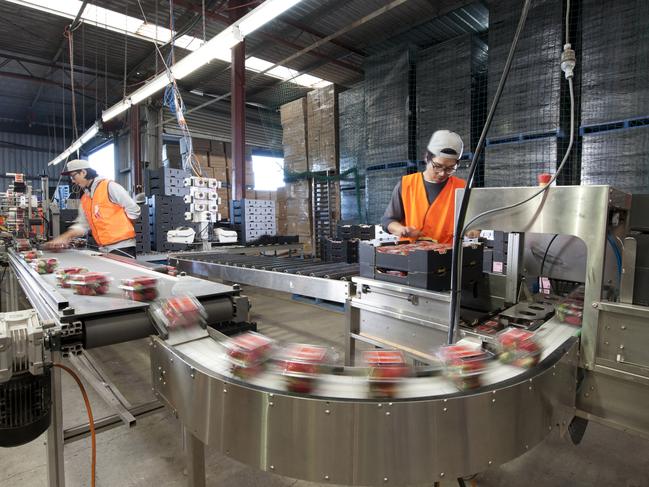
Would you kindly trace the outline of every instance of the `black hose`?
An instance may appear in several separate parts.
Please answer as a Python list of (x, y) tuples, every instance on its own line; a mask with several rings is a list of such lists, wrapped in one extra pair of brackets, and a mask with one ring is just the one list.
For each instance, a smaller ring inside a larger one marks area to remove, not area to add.
[(472, 159), (467, 180), (467, 185), (465, 189), (456, 221), (456, 229), (460, 230), (454, 237), (453, 243), (451, 277), (451, 297), (449, 317), (448, 344), (453, 343), (456, 324), (459, 313), (459, 294), (461, 290), (459, 284), (459, 271), (463, 236), (461, 230), (464, 228), (464, 222), (478, 161), (484, 147), (486, 136), (489, 130), (508, 75), (510, 70), (516, 48), (530, 8), (531, 0), (525, 0), (519, 21), (501, 77), (478, 143)]

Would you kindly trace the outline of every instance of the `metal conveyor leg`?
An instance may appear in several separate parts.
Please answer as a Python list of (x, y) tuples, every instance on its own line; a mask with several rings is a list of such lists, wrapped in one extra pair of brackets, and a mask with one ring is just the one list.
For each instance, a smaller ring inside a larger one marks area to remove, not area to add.
[[(52, 402), (51, 411), (51, 422), (48, 429), (46, 446), (47, 450), (48, 476), (48, 487), (65, 487), (64, 464), (64, 446), (63, 413), (61, 379), (61, 368), (53, 367), (51, 371)], [(53, 362), (57, 363), (61, 361), (61, 356), (60, 352), (52, 351), (51, 356)]]
[(183, 426), (183, 438), (186, 456), (188, 479), (187, 487), (206, 487), (205, 461), (205, 446), (199, 439)]

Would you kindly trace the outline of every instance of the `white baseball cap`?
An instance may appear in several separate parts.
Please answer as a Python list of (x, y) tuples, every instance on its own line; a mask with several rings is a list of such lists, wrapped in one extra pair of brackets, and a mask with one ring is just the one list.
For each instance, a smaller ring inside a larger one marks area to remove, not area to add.
[(86, 160), (76, 159), (68, 162), (65, 169), (62, 173), (64, 175), (68, 175), (72, 172), (77, 171), (84, 169), (91, 169), (90, 163)]
[(461, 158), (463, 151), (463, 142), (461, 138), (457, 133), (447, 130), (438, 130), (433, 133), (427, 148), (434, 156), (458, 160)]

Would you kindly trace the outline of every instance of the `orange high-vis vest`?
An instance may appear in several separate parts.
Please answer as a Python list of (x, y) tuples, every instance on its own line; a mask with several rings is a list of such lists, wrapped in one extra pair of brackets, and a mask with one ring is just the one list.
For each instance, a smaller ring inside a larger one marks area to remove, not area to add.
[(416, 228), (422, 232), (421, 237), (427, 237), (444, 244), (452, 243), (455, 220), (455, 190), (466, 186), (466, 181), (456, 177), (450, 176), (444, 187), (433, 202), (429, 205), (422, 172), (414, 173), (402, 177), (401, 195), (405, 216), (404, 225)]
[(110, 245), (121, 241), (135, 238), (136, 234), (132, 222), (128, 217), (123, 207), (110, 201), (108, 190), (109, 180), (102, 180), (98, 184), (91, 199), (88, 193), (84, 193), (81, 199), (81, 205), (89, 225), (93, 237), (100, 246)]

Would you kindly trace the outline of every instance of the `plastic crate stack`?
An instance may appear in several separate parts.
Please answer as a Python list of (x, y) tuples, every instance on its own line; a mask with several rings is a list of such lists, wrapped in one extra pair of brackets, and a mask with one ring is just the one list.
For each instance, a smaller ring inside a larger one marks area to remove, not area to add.
[(275, 202), (271, 200), (257, 200), (244, 199), (233, 201), (232, 214), (233, 222), (238, 229), (241, 236), (241, 240), (245, 243), (253, 242), (264, 236), (275, 236), (277, 232)]
[(167, 231), (181, 227), (190, 227), (197, 231), (196, 225), (185, 221), (185, 212), (189, 210), (189, 205), (184, 202), (183, 197), (173, 196), (154, 195), (149, 198), (149, 216), (151, 249), (158, 252), (163, 252), (183, 250), (188, 247), (184, 244), (167, 243)]
[(148, 170), (148, 194), (152, 195), (171, 196), (184, 196), (189, 194), (189, 189), (184, 186), (184, 179), (190, 175), (182, 169), (176, 169), (168, 167), (163, 167), (155, 170)]
[[(340, 168), (341, 173), (353, 168), (358, 170), (359, 178), (358, 182), (349, 180), (341, 181), (341, 218), (346, 221), (359, 222), (364, 220), (364, 178), (366, 141), (365, 106), (365, 88), (362, 82), (338, 95), (339, 117), (339, 134)], [(361, 194), (357, 199), (357, 192)], [(358, 202), (360, 198), (360, 209)]]
[(326, 262), (357, 263), (358, 261), (358, 251), (359, 239), (339, 240), (332, 238), (324, 238), (321, 256), (322, 260)]
[(619, 189), (633, 193), (647, 193), (649, 186), (649, 18), (646, 14), (646, 4), (633, 0), (621, 0), (617, 2), (606, 2), (602, 0), (584, 0), (582, 7), (582, 31), (581, 64), (582, 76), (581, 121), (582, 146), (581, 175), (582, 184), (609, 184)]
[(367, 145), (366, 168), (380, 164), (409, 161), (415, 153), (415, 136), (414, 89), (414, 67), (416, 52), (414, 48), (407, 47), (388, 51), (373, 56), (367, 59), (364, 65), (365, 77), (365, 104)]
[(140, 217), (134, 223), (134, 227), (136, 234), (136, 252), (139, 254), (151, 252), (151, 233), (149, 219), (149, 209), (148, 204), (144, 203), (139, 205), (140, 209)]
[[(562, 99), (562, 73), (559, 66), (564, 37), (563, 26), (563, 3), (555, 0), (536, 0), (533, 4), (521, 35), (506, 87), (499, 102), (487, 140), (485, 155), (485, 186), (537, 185), (537, 174), (549, 170), (553, 173), (558, 164), (557, 139), (562, 133), (561, 103)], [(492, 100), (498, 85), (511, 44), (523, 3), (516, 0), (489, 1), (490, 12), (488, 76), (488, 100)]]

